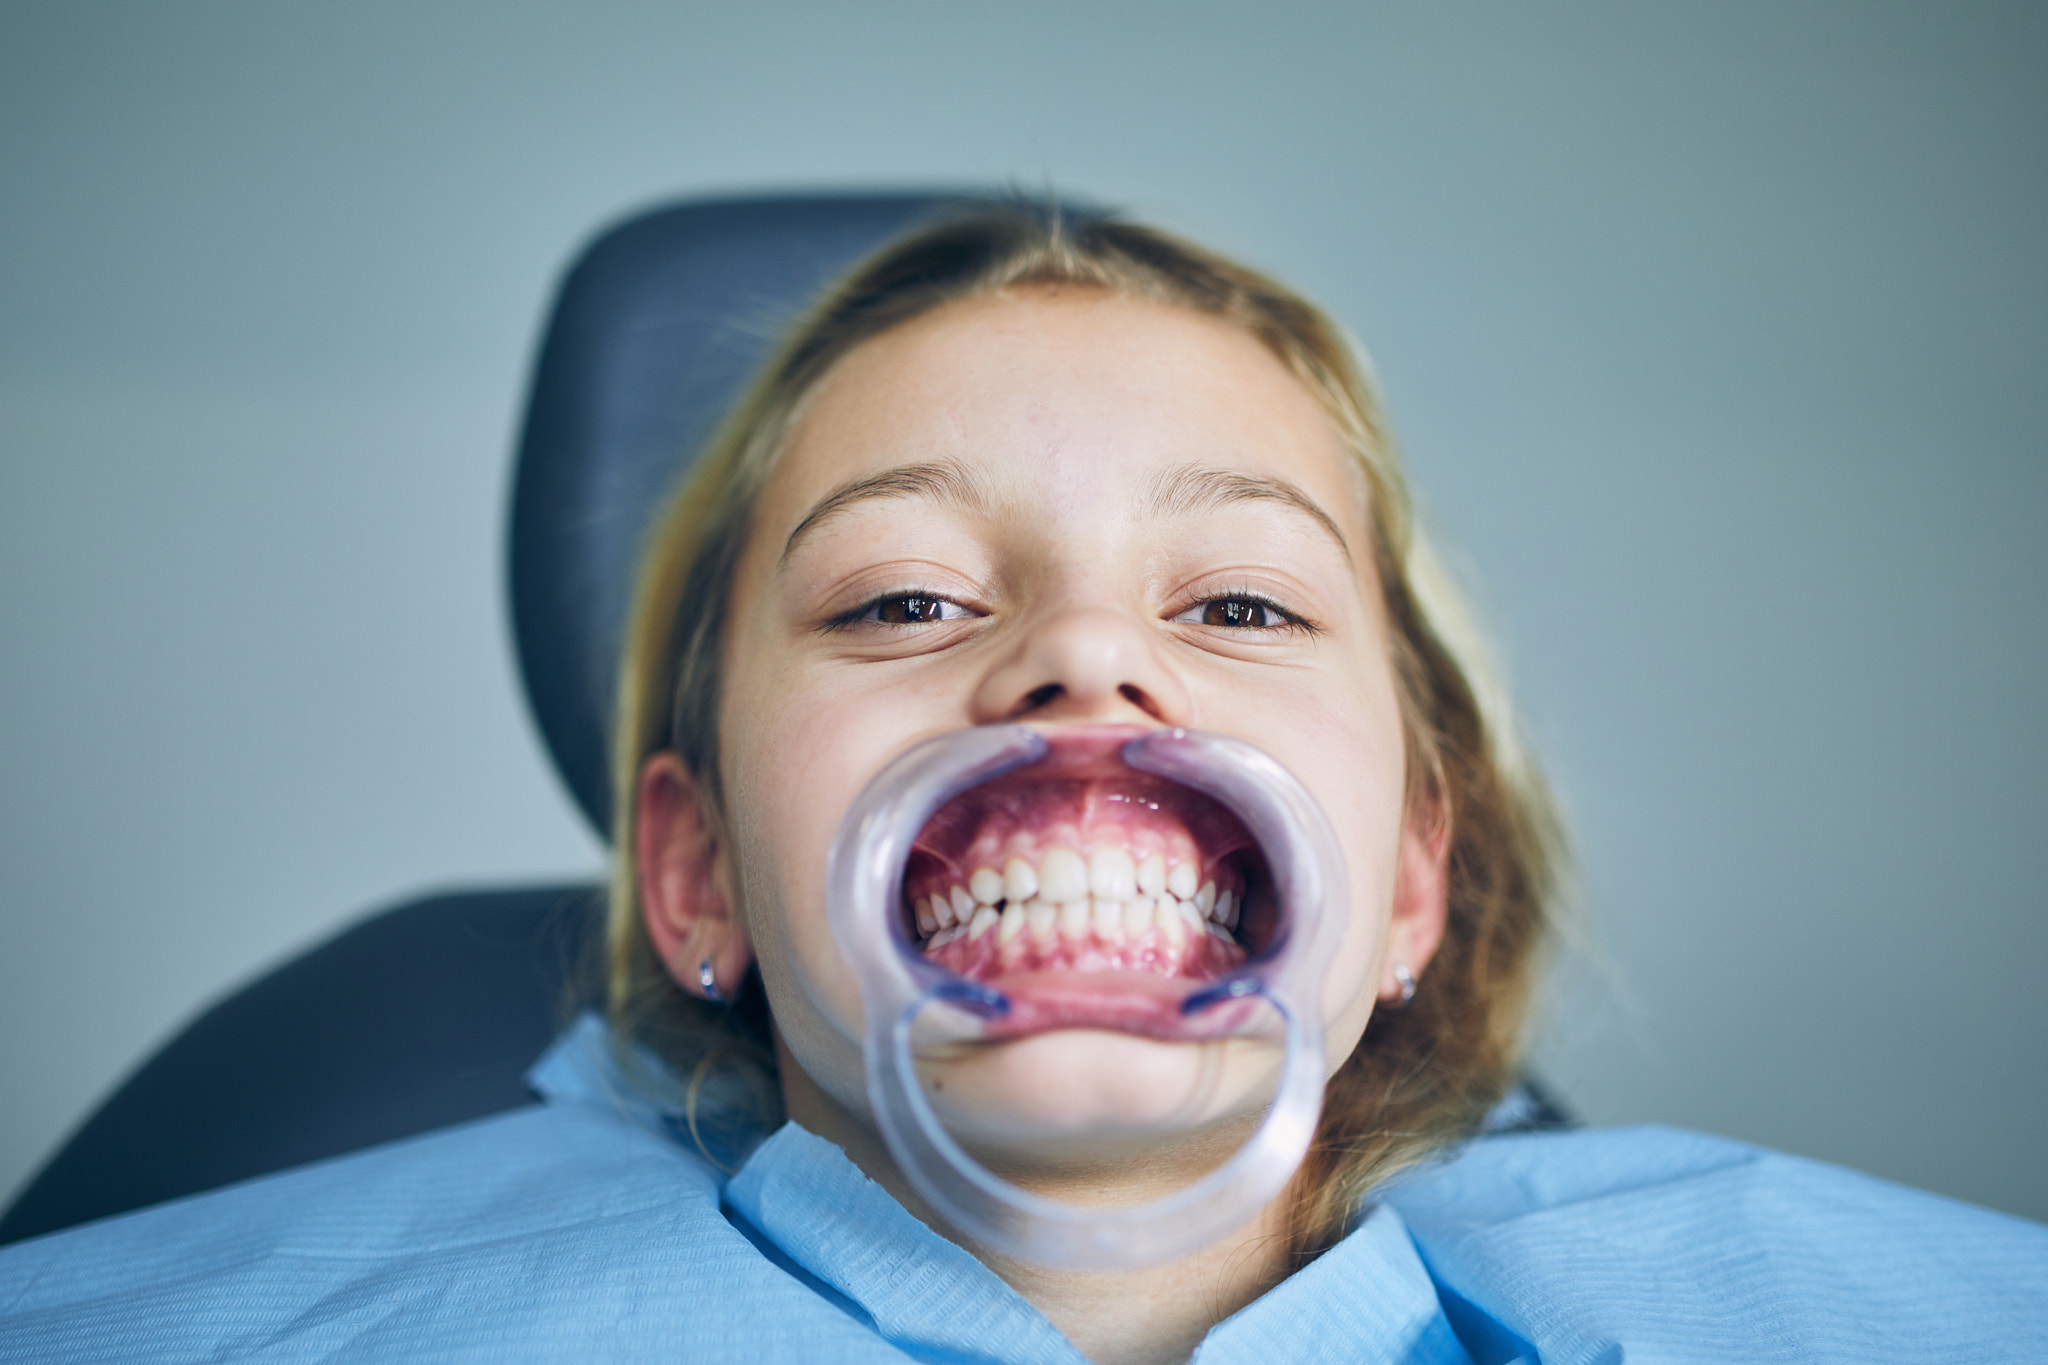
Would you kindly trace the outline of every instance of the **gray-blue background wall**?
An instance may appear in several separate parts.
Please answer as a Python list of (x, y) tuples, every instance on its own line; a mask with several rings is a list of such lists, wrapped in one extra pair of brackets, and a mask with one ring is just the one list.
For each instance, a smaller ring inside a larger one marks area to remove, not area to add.
[(429, 887), (595, 873), (601, 856), (547, 769), (514, 687), (499, 586), (508, 450), (535, 334), (557, 269), (597, 224), (665, 195), (762, 188), (1022, 182), (1114, 201), (1262, 263), (1332, 305), (1374, 351), (1422, 493), (1480, 584), (1538, 741), (1571, 804), (1599, 955), (1568, 970), (1541, 1064), (1572, 1103), (1599, 1120), (1655, 1119), (1731, 1133), (2038, 1217), (2048, 1216), (2048, 1030), (2044, 684), (2048, 639), (2048, 10), (2034, 4), (1214, 4), (518, 5), (450, 0), (432, 5), (6, 5), (0, 13), (0, 1190), (12, 1188), (129, 1066), (204, 1002), (382, 902)]

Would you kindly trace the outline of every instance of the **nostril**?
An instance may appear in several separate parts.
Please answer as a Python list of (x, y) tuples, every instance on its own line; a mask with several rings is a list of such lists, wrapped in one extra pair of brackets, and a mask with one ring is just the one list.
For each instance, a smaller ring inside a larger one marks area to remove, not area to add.
[(1024, 697), (1017, 707), (1015, 713), (1020, 715), (1048, 705), (1064, 692), (1064, 686), (1058, 683), (1048, 683), (1034, 689)]
[(1127, 683), (1121, 685), (1118, 690), (1120, 695), (1127, 701), (1145, 712), (1156, 720), (1164, 720), (1159, 708), (1150, 696), (1134, 684)]
[[(1061, 683), (1045, 683), (1030, 691), (1017, 701), (1007, 718), (1013, 720), (1024, 718), (1042, 710), (1070, 695), (1067, 687)], [(1117, 686), (1116, 693), (1121, 699), (1157, 721), (1164, 721), (1163, 710), (1146, 690), (1136, 684), (1127, 683)]]

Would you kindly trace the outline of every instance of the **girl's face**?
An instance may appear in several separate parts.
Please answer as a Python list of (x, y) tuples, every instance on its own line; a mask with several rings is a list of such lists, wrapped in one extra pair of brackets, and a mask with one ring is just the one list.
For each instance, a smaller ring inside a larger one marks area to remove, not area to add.
[[(1325, 981), (1330, 1069), (1357, 1044), (1376, 998), (1396, 995), (1395, 962), (1420, 973), (1442, 932), (1445, 858), (1436, 820), (1405, 818), (1402, 730), (1362, 479), (1319, 404), (1259, 342), (1231, 327), (1181, 309), (1091, 289), (1030, 287), (953, 303), (863, 345), (829, 372), (804, 410), (764, 492), (736, 578), (724, 676), (721, 759), (728, 805), (714, 882), (739, 911), (728, 929), (700, 924), (688, 950), (713, 957), (729, 984), (750, 954), (759, 962), (779, 1034), (801, 1072), (784, 1084), (817, 1089), (857, 1120), (867, 1112), (858, 1046), (861, 997), (829, 934), (823, 901), (827, 854), (848, 805), (878, 770), (918, 740), (960, 727), (1023, 721), (1059, 738), (1106, 726), (1182, 726), (1242, 737), (1280, 759), (1318, 799), (1344, 845), (1352, 890), (1345, 935)], [(1207, 1139), (1241, 1129), (1272, 1073), (1218, 1044), (1166, 1043), (1124, 1033), (1057, 1027), (950, 1061), (936, 1078), (948, 1117), (973, 1130), (987, 1160), (1057, 1164), (1063, 1134), (1162, 1134), (1186, 1123), (1185, 1097), (1202, 1082)], [(914, 879), (915, 917), (982, 865), (1010, 881), (982, 935), (942, 934), (938, 951), (999, 963), (1004, 907), (1080, 867), (1129, 889), (1075, 940), (1108, 951), (1128, 924), (1154, 935), (1191, 877), (1233, 888), (1199, 831), (1082, 814), (1069, 804), (959, 837), (952, 872), (926, 865)], [(1234, 953), (1227, 934), (1193, 930), (1145, 958), (1157, 971), (1198, 971), (1197, 952)], [(1062, 942), (1049, 910), (1011, 935), (1021, 944)], [(971, 889), (954, 922), (977, 918)], [(678, 974), (694, 988), (696, 956)]]

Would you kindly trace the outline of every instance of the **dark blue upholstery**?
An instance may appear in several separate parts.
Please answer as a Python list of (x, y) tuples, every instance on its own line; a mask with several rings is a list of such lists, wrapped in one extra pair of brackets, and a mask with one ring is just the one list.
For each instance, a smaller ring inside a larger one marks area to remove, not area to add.
[(908, 194), (879, 196), (808, 196), (684, 203), (641, 215), (603, 234), (580, 258), (563, 285), (534, 376), (513, 500), (509, 564), (516, 635), (528, 698), (559, 773), (598, 832), (609, 832), (609, 723), (616, 659), (640, 546), (650, 518), (776, 339), (825, 285), (882, 242), (956, 198)]
[(381, 913), (286, 964), (210, 1008), (151, 1057), (75, 1131), (0, 1219), (0, 1244), (529, 1103), (521, 1076), (563, 1023), (598, 888), (564, 887), (436, 896)]

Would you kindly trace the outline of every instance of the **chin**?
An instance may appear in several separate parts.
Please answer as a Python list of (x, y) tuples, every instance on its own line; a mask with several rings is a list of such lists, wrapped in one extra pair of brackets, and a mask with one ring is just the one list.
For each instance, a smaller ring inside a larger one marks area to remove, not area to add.
[(973, 1045), (923, 1060), (919, 1069), (927, 1097), (949, 1132), (984, 1163), (999, 1170), (1079, 1173), (1097, 1165), (1127, 1166), (1133, 1160), (1157, 1159), (1171, 1165), (1193, 1158), (1204, 1168), (1221, 1162), (1254, 1126), (1277, 1088), (1283, 1050), (1259, 1041), (1168, 1042), (1125, 1033), (1090, 1029), (1063, 1029), (995, 1043)]

